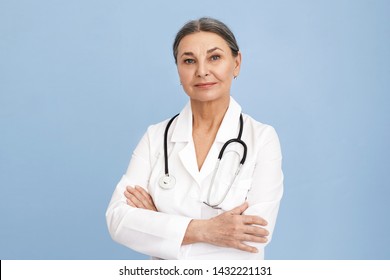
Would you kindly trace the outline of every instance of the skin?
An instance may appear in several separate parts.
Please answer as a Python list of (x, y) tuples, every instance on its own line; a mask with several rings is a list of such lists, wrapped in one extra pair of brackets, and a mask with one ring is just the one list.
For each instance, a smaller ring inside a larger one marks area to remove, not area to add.
[(201, 168), (214, 140), (230, 101), (230, 89), (233, 78), (239, 74), (241, 62), (241, 54), (234, 58), (231, 51), (225, 40), (218, 35), (208, 32), (199, 32), (184, 37), (181, 41), (178, 47), (177, 66), (179, 77), (184, 90), (190, 98), (193, 115), (193, 132), (192, 134), (195, 146), (198, 168)]
[[(199, 171), (214, 141), (219, 128), (230, 102), (230, 91), (233, 78), (239, 75), (241, 63), (241, 53), (234, 57), (226, 41), (218, 35), (208, 32), (199, 32), (186, 36), (182, 39), (178, 47), (177, 68), (181, 83), (190, 100), (193, 114), (193, 137)], [(188, 226), (182, 244), (185, 245), (199, 242), (203, 242), (223, 247), (230, 247), (249, 252), (256, 253), (258, 248), (248, 245), (244, 242), (266, 243), (269, 232), (263, 227), (268, 224), (262, 217), (242, 214), (248, 207), (248, 203), (246, 202), (239, 206), (210, 219), (204, 220), (193, 219)], [(124, 194), (127, 200), (127, 204), (133, 207), (158, 211), (151, 196), (140, 186), (128, 186)]]

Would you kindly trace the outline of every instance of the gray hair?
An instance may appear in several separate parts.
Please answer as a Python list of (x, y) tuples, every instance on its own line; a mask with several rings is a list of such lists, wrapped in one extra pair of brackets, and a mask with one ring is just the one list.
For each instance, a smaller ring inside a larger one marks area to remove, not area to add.
[(175, 38), (173, 45), (173, 53), (176, 65), (177, 61), (178, 48), (180, 41), (186, 36), (194, 33), (203, 31), (206, 32), (211, 32), (218, 35), (224, 39), (230, 48), (234, 57), (238, 56), (239, 48), (237, 42), (234, 35), (230, 29), (222, 22), (216, 19), (203, 17), (197, 20), (192, 20), (188, 22), (180, 29)]

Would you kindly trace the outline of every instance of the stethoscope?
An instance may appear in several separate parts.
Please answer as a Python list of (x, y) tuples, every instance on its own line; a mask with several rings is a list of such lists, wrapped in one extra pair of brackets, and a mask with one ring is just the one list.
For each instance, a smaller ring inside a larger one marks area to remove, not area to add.
[[(220, 209), (219, 206), (225, 199), (227, 195), (238, 175), (242, 167), (245, 162), (247, 153), (247, 146), (245, 142), (241, 140), (242, 133), (243, 129), (243, 117), (240, 113), (240, 127), (239, 132), (237, 138), (233, 138), (225, 142), (219, 153), (218, 158), (208, 192), (207, 199), (204, 203), (209, 206), (215, 209)], [(238, 143), (242, 145), (243, 149), (243, 154), (232, 181), (228, 188), (225, 191), (222, 197), (216, 202), (211, 203), (210, 199), (212, 186), (214, 185), (215, 178), (222, 158), (225, 151), (228, 145), (233, 143)], [(168, 162), (167, 141), (169, 128), (174, 120), (179, 114), (177, 114), (168, 121), (164, 134), (164, 158), (165, 174), (161, 177), (159, 181), (159, 185), (162, 189), (166, 190), (171, 189), (175, 186), (176, 180), (174, 176), (170, 175), (169, 171)]]

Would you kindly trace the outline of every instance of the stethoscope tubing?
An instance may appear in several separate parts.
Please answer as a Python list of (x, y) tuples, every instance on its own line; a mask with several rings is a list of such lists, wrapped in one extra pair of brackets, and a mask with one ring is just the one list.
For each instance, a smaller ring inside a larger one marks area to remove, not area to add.
[[(245, 142), (241, 140), (243, 129), (243, 117), (240, 113), (240, 127), (239, 132), (237, 137), (229, 140), (225, 142), (220, 151), (213, 176), (211, 182), (207, 198), (207, 202), (203, 202), (207, 205), (215, 209), (219, 209), (219, 205), (223, 202), (235, 181), (238, 174), (246, 160), (247, 152), (247, 146)], [(237, 170), (236, 170), (234, 178), (232, 182), (225, 192), (221, 199), (215, 204), (211, 204), (210, 202), (211, 188), (214, 182), (218, 167), (222, 159), (224, 152), (228, 145), (235, 142), (241, 144), (243, 147), (243, 155)], [(165, 129), (164, 136), (164, 169), (165, 175), (160, 180), (160, 187), (164, 189), (169, 189), (173, 187), (175, 183), (175, 178), (169, 174), (168, 150), (167, 146), (168, 138), (168, 132), (170, 127), (172, 123), (176, 118), (180, 114), (177, 114), (169, 120)]]
[(164, 134), (164, 161), (165, 175), (168, 176), (169, 176), (168, 158), (168, 151), (167, 144), (168, 134), (169, 128), (174, 120), (179, 114), (176, 114), (175, 116), (170, 119), (166, 127)]

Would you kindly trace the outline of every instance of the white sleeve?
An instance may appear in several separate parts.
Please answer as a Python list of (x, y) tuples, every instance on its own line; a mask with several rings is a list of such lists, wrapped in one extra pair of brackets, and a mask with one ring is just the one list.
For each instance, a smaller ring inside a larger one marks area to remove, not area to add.
[(252, 185), (247, 197), (249, 207), (244, 214), (249, 215), (257, 215), (267, 220), (268, 224), (266, 227), (270, 234), (268, 237), (268, 242), (264, 244), (262, 243), (250, 243), (251, 245), (256, 247), (260, 250), (264, 250), (264, 248), (271, 240), (279, 208), (280, 201), (283, 195), (283, 184), (282, 161), (282, 156), (278, 137), (274, 129), (269, 126), (265, 132), (266, 134), (265, 140), (262, 144), (258, 153), (255, 166)]
[(152, 165), (151, 158), (150, 139), (149, 130), (141, 140), (134, 152), (127, 171), (120, 181), (117, 185), (106, 213), (106, 218), (107, 224), (111, 237), (117, 242), (136, 251), (152, 256), (164, 259), (176, 259), (180, 258), (181, 251), (181, 244), (188, 225), (191, 219), (183, 216), (173, 215), (142, 209), (135, 208), (127, 205), (124, 193), (127, 186), (139, 185), (147, 189), (150, 174)]

